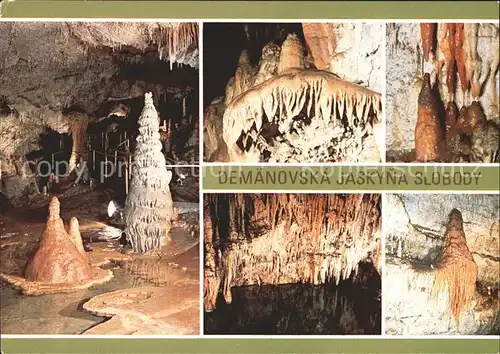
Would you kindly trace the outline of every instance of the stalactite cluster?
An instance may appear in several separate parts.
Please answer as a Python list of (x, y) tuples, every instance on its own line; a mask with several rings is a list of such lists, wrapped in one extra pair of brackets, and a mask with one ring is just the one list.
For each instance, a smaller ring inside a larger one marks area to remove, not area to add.
[(453, 209), (450, 214), (444, 239), (442, 256), (441, 260), (434, 271), (436, 276), (434, 292), (437, 294), (445, 288), (448, 289), (451, 314), (456, 320), (459, 324), (460, 315), (464, 309), (467, 309), (470, 305), (475, 293), (478, 268), (467, 245), (465, 234), (463, 230), (463, 222), (461, 213), (457, 209)]
[[(428, 97), (434, 96), (434, 105), (426, 105), (430, 100), (422, 101), (419, 97), (418, 108), (418, 116), (415, 132), (415, 140), (416, 160), (421, 161), (451, 161), (494, 162), (498, 160), (498, 152), (500, 148), (499, 126), (491, 120), (498, 117), (498, 94), (496, 85), (499, 62), (498, 56), (499, 27), (492, 24), (454, 23), (422, 23), (421, 28), (421, 41), (423, 49), (424, 75), (422, 90), (426, 92)], [(491, 102), (492, 110), (496, 116), (486, 118), (481, 101), (488, 77), (491, 82), (493, 102)], [(441, 97), (445, 107), (445, 115), (441, 117), (438, 105)], [(458, 115), (456, 105), (458, 101), (462, 102), (464, 114)], [(433, 127), (423, 131), (421, 122), (426, 117), (427, 125)], [(438, 128), (444, 120), (446, 129), (444, 135)], [(435, 81), (437, 86), (436, 90), (430, 87)], [(457, 91), (461, 91), (461, 97), (457, 97)], [(434, 37), (437, 37), (437, 45), (434, 44)], [(461, 82), (459, 90), (457, 80)]]
[(230, 80), (226, 88), (226, 108), (223, 118), (223, 138), (228, 147), (231, 160), (255, 162), (268, 160), (270, 162), (288, 162), (313, 161), (324, 162), (357, 161), (362, 158), (365, 138), (372, 134), (373, 124), (381, 118), (381, 95), (362, 86), (341, 79), (331, 72), (309, 69), (304, 53), (304, 47), (296, 35), (290, 33), (281, 48), (271, 43), (264, 47), (258, 70), (252, 67), (245, 51), (240, 57), (235, 77)]
[(169, 186), (172, 176), (171, 171), (167, 171), (165, 158), (162, 152), (162, 145), (160, 141), (158, 114), (153, 104), (152, 93), (145, 93), (145, 104), (139, 122), (139, 132), (136, 149), (134, 153), (130, 191), (127, 197), (124, 213), (126, 225), (125, 232), (135, 252), (143, 253), (160, 248), (168, 243), (170, 239), (171, 219), (173, 215), (173, 204)]
[(319, 195), (295, 194), (217, 194), (206, 196), (205, 218), (208, 222), (205, 231), (205, 310), (212, 310), (215, 305), (215, 300), (220, 288), (227, 303), (231, 302), (231, 287), (235, 285), (298, 283), (313, 283), (338, 282), (349, 277), (358, 270), (358, 263), (378, 252), (380, 232), (380, 195), (372, 194), (339, 195), (335, 194)]

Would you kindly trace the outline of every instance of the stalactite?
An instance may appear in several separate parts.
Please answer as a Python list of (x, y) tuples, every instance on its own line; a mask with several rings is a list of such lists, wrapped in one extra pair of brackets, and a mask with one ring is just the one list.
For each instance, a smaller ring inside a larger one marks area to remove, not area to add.
[(448, 102), (452, 101), (454, 100), (455, 86), (455, 24), (444, 24), (442, 23), (437, 26), (440, 28), (438, 38), (439, 47), (441, 51), (444, 55), (444, 59), (446, 68), (446, 83), (448, 94)]
[(447, 286), (449, 295), (450, 311), (458, 324), (463, 310), (469, 307), (475, 293), (475, 285), (478, 273), (478, 268), (467, 245), (465, 234), (463, 230), (463, 221), (461, 213), (457, 209), (453, 209), (450, 213), (444, 240), (442, 256), (440, 262), (434, 270), (436, 277), (433, 293), (435, 296)]
[(433, 46), (433, 35), (435, 31), (436, 25), (437, 24), (431, 23), (421, 23), (420, 26), (421, 35), (423, 51), (423, 56), (425, 61), (429, 61), (430, 59), (433, 60), (431, 56), (434, 49)]
[(75, 245), (77, 249), (83, 257), (84, 259), (88, 261), (87, 256), (87, 255), (84, 248), (82, 239), (79, 228), (79, 223), (77, 218), (73, 216), (70, 220), (69, 229), (68, 233), (70, 238), (73, 242)]
[(168, 243), (170, 238), (171, 219), (173, 215), (173, 204), (169, 186), (172, 175), (166, 168), (165, 158), (162, 152), (162, 145), (160, 141), (159, 126), (159, 121), (151, 93), (145, 93), (145, 104), (139, 120), (139, 134), (137, 138), (137, 146), (134, 155), (131, 184), (124, 212), (126, 225), (125, 232), (135, 252), (143, 253), (160, 248)]
[(422, 88), (419, 95), (418, 104), (418, 112), (417, 121), (415, 129), (415, 151), (417, 160), (425, 162), (438, 160), (439, 156), (439, 147), (441, 136), (439, 119), (438, 119), (436, 102), (431, 89), (430, 82), (430, 75), (426, 73), (422, 84)]

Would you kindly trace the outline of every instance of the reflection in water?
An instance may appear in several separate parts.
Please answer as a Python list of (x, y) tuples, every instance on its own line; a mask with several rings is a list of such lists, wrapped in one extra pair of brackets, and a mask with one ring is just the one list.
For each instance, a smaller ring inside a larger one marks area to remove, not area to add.
[(349, 282), (342, 282), (339, 287), (329, 284), (320, 285), (298, 284), (232, 287), (233, 302), (229, 306), (219, 297), (216, 310), (210, 313), (205, 313), (205, 322), (204, 326), (206, 334), (334, 334), (342, 335), (353, 334), (381, 334), (381, 306), (376, 292)]

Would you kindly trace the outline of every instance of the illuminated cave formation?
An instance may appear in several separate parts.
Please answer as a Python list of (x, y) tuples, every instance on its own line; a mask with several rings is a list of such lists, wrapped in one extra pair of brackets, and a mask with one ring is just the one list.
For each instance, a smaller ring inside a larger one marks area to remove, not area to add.
[(381, 225), (380, 195), (366, 194), (339, 195), (335, 194), (321, 195), (293, 194), (205, 194), (204, 276), (204, 306), (206, 311), (214, 311), (217, 296), (221, 291), (226, 302), (231, 304), (232, 298), (231, 288), (235, 286), (250, 285), (272, 285), (294, 283), (298, 284), (305, 283), (313, 284), (338, 283), (357, 273), (360, 262), (370, 259), (380, 273), (380, 263), (377, 257), (380, 253), (379, 244)]
[(143, 253), (165, 246), (170, 240), (171, 219), (173, 215), (173, 204), (169, 186), (172, 176), (172, 172), (167, 170), (165, 158), (162, 152), (159, 133), (159, 121), (157, 112), (154, 106), (151, 93), (146, 93), (145, 98), (145, 104), (139, 122), (139, 135), (137, 139), (137, 145), (133, 160), (133, 167), (130, 191), (127, 197), (124, 213), (126, 225), (125, 233), (135, 252)]
[(1, 274), (1, 279), (17, 288), (21, 289), (24, 294), (37, 295), (74, 292), (109, 281), (112, 277), (111, 270), (100, 269), (98, 265), (91, 264), (85, 251), (80, 233), (78, 220), (74, 217), (70, 219), (69, 231), (67, 231), (60, 216), (60, 204), (57, 198), (53, 197), (49, 205), (49, 213), (45, 227), (35, 249), (25, 265), (23, 275), (11, 272)]
[[(234, 77), (228, 80), (223, 98), (215, 100), (205, 113), (206, 131), (209, 138), (207, 150), (212, 156), (207, 156), (209, 160), (221, 160), (249, 162), (333, 162), (380, 161), (377, 144), (374, 137), (382, 119), (381, 94), (368, 87), (366, 75), (346, 66), (345, 62), (354, 60), (361, 38), (361, 25), (353, 28), (330, 26), (326, 24), (303, 24), (303, 32), (307, 41), (308, 56), (300, 37), (291, 31), (280, 46), (272, 41), (262, 47), (258, 66), (253, 66), (247, 49), (241, 52)], [(213, 127), (221, 125), (217, 120), (222, 120), (222, 139), (216, 140)], [(356, 62), (359, 67), (370, 66), (369, 60)], [(352, 82), (363, 77), (364, 85)], [(346, 67), (352, 72), (341, 73)], [(329, 52), (329, 58), (325, 56), (324, 50)], [(322, 35), (326, 30), (331, 36)], [(329, 66), (324, 63), (328, 58)]]
[(39, 245), (32, 258), (28, 263), (26, 267), (25, 274), (26, 280), (31, 281), (49, 283), (77, 283), (88, 281), (92, 276), (92, 271), (87, 259), (81, 254), (79, 249), (66, 231), (64, 224), (59, 214), (59, 201), (54, 197), (50, 203), (49, 214), (46, 227), (40, 239)]
[[(449, 23), (424, 23), (420, 24), (389, 24), (387, 28), (388, 64), (388, 131), (392, 133), (388, 139), (388, 160), (414, 160), (424, 162), (482, 162), (487, 163), (498, 162), (500, 147), (498, 92), (499, 42), (499, 24)], [(418, 97), (417, 91), (425, 89), (434, 102), (431, 106), (427, 106)], [(427, 127), (435, 127), (422, 130), (422, 116), (429, 116)], [(414, 142), (415, 156), (409, 153)], [(413, 122), (414, 134), (410, 134), (412, 127), (406, 122)], [(408, 90), (408, 85), (413, 86), (415, 90)], [(427, 114), (421, 114), (421, 110), (428, 110)], [(459, 116), (457, 107), (461, 107)]]

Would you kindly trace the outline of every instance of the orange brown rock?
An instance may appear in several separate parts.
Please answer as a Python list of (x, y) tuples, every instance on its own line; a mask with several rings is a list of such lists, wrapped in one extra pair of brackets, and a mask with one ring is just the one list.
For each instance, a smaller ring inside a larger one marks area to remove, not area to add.
[(93, 275), (91, 267), (87, 260), (81, 254), (65, 230), (63, 222), (59, 214), (60, 202), (54, 197), (50, 202), (48, 219), (37, 248), (32, 258), (29, 260), (25, 269), (25, 278), (29, 281), (54, 284), (69, 283), (81, 283), (90, 280)]
[(455, 50), (455, 58), (458, 74), (460, 81), (462, 91), (464, 96), (468, 88), (469, 84), (466, 73), (465, 52), (463, 47), (464, 43), (464, 23), (456, 23), (455, 26), (455, 34), (454, 38), (455, 44), (454, 46)]
[(482, 108), (479, 102), (477, 101), (473, 101), (471, 105), (468, 109), (469, 124), (472, 131), (477, 125), (479, 121), (486, 121), (486, 117), (485, 116)]
[(421, 23), (420, 26), (422, 43), (424, 60), (427, 61), (429, 60), (430, 54), (434, 48), (433, 47), (433, 36), (436, 28), (436, 24), (432, 23)]
[(87, 259), (87, 255), (84, 248), (82, 238), (79, 229), (79, 223), (77, 218), (73, 216), (70, 220), (69, 231), (68, 233), (71, 240), (73, 242), (80, 253), (85, 259)]
[(441, 130), (437, 110), (436, 103), (430, 84), (430, 76), (427, 72), (423, 78), (422, 88), (419, 95), (418, 104), (417, 121), (415, 129), (415, 147), (416, 159), (421, 162), (434, 161), (438, 160), (441, 136)]

